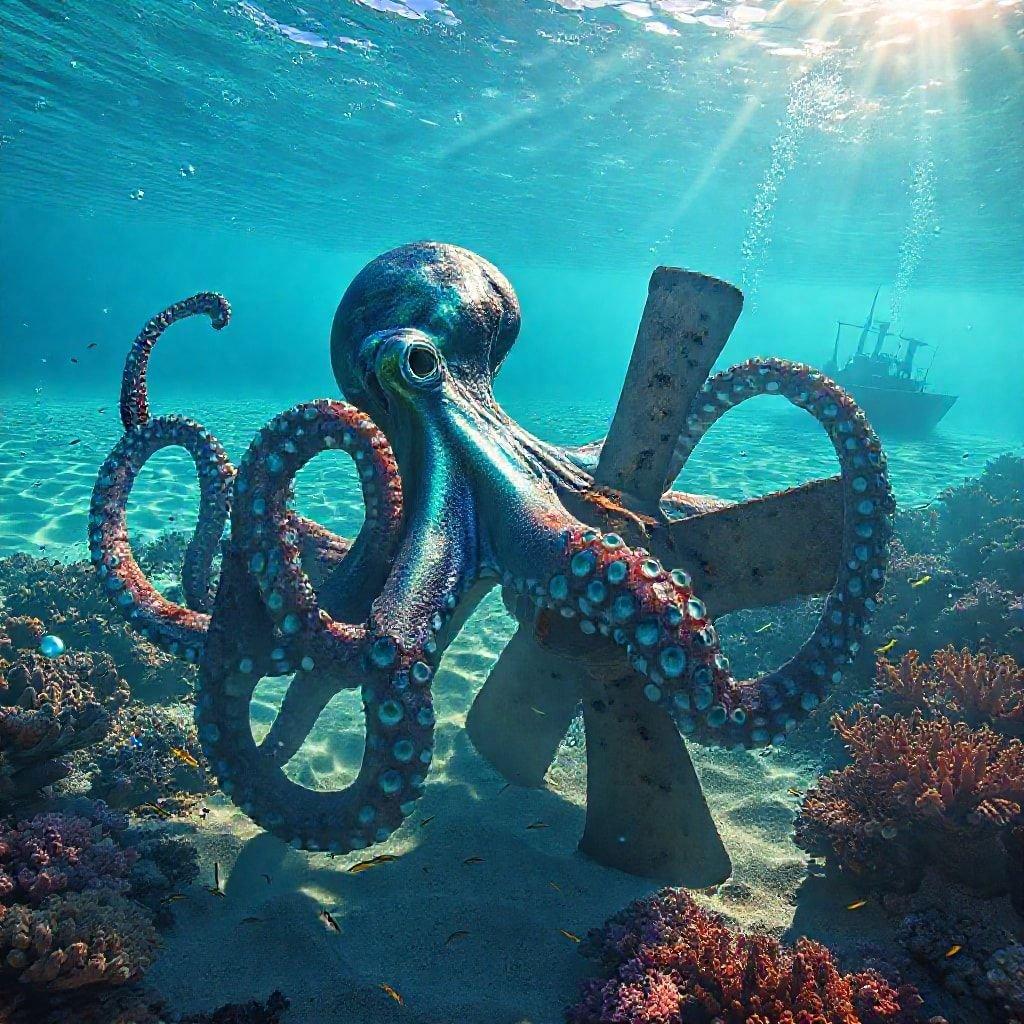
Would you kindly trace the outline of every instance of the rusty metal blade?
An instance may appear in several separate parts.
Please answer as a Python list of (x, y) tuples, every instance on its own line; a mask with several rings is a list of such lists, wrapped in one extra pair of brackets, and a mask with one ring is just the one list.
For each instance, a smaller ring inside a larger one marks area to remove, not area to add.
[(698, 273), (660, 266), (651, 276), (648, 297), (617, 408), (597, 466), (595, 483), (629, 494), (640, 507), (654, 508), (668, 483), (670, 466), (687, 410), (726, 343), (742, 308), (743, 296), (733, 285)]
[(695, 590), (715, 617), (740, 608), (765, 606), (798, 596), (825, 593), (835, 581), (842, 539), (843, 517), (840, 477), (816, 480), (798, 487), (686, 518), (652, 529), (649, 547), (668, 567), (681, 567), (693, 576)]

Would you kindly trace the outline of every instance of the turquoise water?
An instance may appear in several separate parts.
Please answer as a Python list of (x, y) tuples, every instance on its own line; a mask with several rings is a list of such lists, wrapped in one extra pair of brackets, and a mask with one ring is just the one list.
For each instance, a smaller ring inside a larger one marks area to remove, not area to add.
[[(574, 446), (605, 435), (616, 405), (654, 267), (669, 264), (724, 278), (743, 289), (746, 306), (717, 366), (764, 354), (824, 365), (839, 320), (861, 323), (878, 289), (878, 315), (901, 333), (930, 342), (920, 358), (933, 390), (959, 396), (951, 412), (928, 437), (883, 436), (898, 504), (921, 507), (1004, 452), (1024, 453), (1024, 0), (117, 0), (5, 0), (0, 18), (0, 558), (23, 551), (68, 560), (86, 556), (86, 515), (97, 468), (121, 435), (116, 402), (126, 351), (148, 316), (198, 290), (222, 291), (234, 307), (231, 326), (215, 335), (201, 316), (173, 326), (156, 347), (149, 373), (151, 409), (198, 418), (238, 461), (257, 429), (280, 411), (315, 397), (338, 397), (327, 348), (334, 309), (354, 274), (381, 251), (432, 237), (474, 249), (505, 271), (521, 299), (523, 330), (495, 385), (498, 399), (513, 418), (547, 441)], [(514, 628), (494, 592), (454, 643), (437, 678), (438, 746), (420, 816), (380, 848), (401, 858), (385, 871), (350, 877), (340, 861), (293, 852), (256, 828), (221, 795), (209, 794), (210, 818), (192, 819), (205, 882), (216, 864), (230, 878), (225, 905), (192, 891), (148, 979), (182, 1011), (283, 988), (295, 1004), (288, 1023), (329, 1020), (555, 1024), (587, 969), (570, 940), (656, 885), (577, 856), (587, 790), (584, 751), (563, 746), (544, 789), (510, 788), (466, 738), (465, 713)], [(694, 747), (694, 759), (737, 870), (714, 904), (745, 924), (816, 935), (848, 952), (893, 946), (880, 914), (843, 915), (861, 891), (822, 896), (791, 836), (794, 807), (824, 766), (788, 752), (731, 753)], [(729, 414), (704, 439), (676, 486), (740, 501), (836, 472), (834, 452), (811, 418), (765, 397)], [(128, 505), (135, 542), (195, 527), (199, 494), (190, 459), (172, 450), (150, 460)], [(304, 785), (336, 787), (351, 778), (362, 752), (360, 712), (355, 698), (330, 705), (292, 767)], [(349, 460), (322, 456), (299, 474), (295, 502), (302, 513), (349, 537), (358, 530), (363, 508)], [(282, 692), (280, 678), (258, 689), (251, 716), (259, 735), (276, 715)], [(765, 610), (766, 643), (788, 627), (786, 614)], [(316, 917), (326, 906), (343, 925), (341, 940)], [(379, 990), (384, 981), (405, 993), (401, 1009)]]

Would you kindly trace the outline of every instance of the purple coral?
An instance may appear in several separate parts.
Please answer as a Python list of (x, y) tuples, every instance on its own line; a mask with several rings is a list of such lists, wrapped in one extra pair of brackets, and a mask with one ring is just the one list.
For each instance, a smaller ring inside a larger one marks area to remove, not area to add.
[[(38, 905), (50, 895), (66, 891), (75, 892), (99, 888), (120, 892), (127, 890), (129, 872), (138, 858), (136, 850), (123, 848), (117, 843), (118, 829), (100, 815), (92, 816), (52, 813), (38, 815), (29, 820), (16, 823), (10, 820), (0, 823), (0, 902)], [(120, 831), (127, 826), (122, 821)]]

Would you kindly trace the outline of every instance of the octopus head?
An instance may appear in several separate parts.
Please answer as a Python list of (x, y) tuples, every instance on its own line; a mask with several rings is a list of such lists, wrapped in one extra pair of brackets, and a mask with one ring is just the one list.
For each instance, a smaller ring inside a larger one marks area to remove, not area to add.
[[(518, 301), (506, 277), (486, 260), (455, 245), (425, 241), (402, 246), (373, 259), (354, 279), (342, 299), (334, 319), (331, 338), (331, 355), (334, 374), (346, 398), (372, 415), (386, 432), (391, 425), (380, 375), (368, 373), (368, 352), (372, 347), (374, 360), (381, 354), (380, 339), (404, 337), (410, 346), (405, 356), (410, 363), (392, 379), (398, 388), (416, 388), (433, 379), (430, 371), (418, 378), (417, 369), (427, 370), (432, 360), (467, 392), (486, 402), (491, 399), (491, 382), (519, 332), (520, 316)], [(417, 332), (421, 339), (413, 344), (410, 332)]]

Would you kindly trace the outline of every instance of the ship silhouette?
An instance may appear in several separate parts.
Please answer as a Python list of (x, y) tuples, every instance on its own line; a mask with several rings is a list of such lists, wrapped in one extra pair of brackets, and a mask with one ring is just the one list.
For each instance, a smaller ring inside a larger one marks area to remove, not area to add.
[[(891, 322), (874, 319), (880, 288), (875, 294), (869, 313), (863, 325), (838, 321), (832, 354), (824, 368), (825, 372), (851, 394), (861, 406), (875, 430), (893, 434), (922, 435), (931, 431), (956, 402), (957, 396), (928, 391), (927, 377), (937, 350), (929, 342), (890, 332)], [(855, 350), (844, 363), (840, 362), (839, 346), (845, 328), (861, 331)], [(932, 347), (932, 358), (926, 368), (914, 371), (914, 362), (919, 349)], [(889, 340), (897, 343), (894, 351), (885, 351)]]

